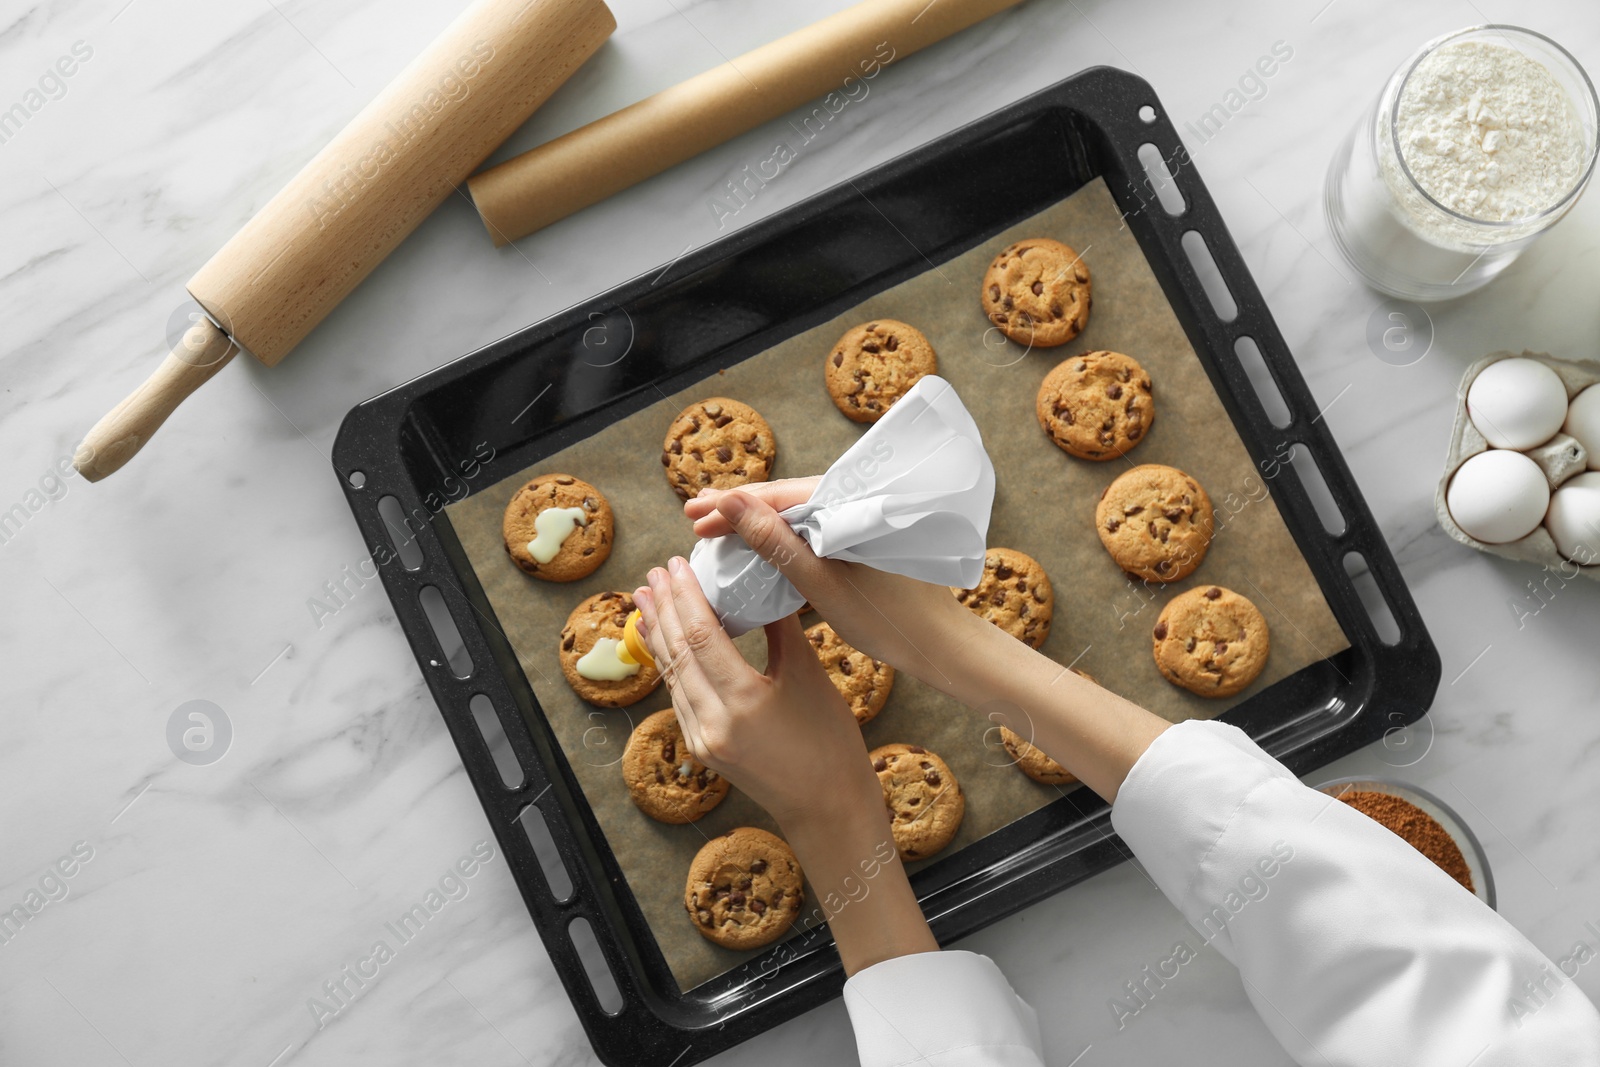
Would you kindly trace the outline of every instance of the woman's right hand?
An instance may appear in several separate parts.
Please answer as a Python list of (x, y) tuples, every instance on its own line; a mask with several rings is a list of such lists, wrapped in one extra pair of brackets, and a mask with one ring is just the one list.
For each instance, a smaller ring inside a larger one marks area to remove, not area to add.
[(1136, 760), (1169, 724), (1164, 719), (1076, 675), (959, 604), (947, 587), (925, 583), (841, 560), (819, 558), (776, 512), (808, 499), (816, 483), (809, 479), (775, 482), (703, 494), (684, 505), (698, 535), (706, 537), (737, 533), (762, 557), (780, 570), (851, 646), (912, 675), (972, 708), (988, 708), (990, 721), (1011, 727), (1059, 762), (1110, 803)]
[(694, 521), (694, 532), (703, 539), (736, 533), (762, 558), (777, 567), (846, 642), (868, 655), (939, 686), (942, 674), (938, 664), (967, 633), (966, 625), (976, 618), (958, 603), (946, 587), (880, 571), (861, 564), (818, 557), (777, 512), (809, 499), (818, 479), (808, 478), (753, 484), (737, 490), (706, 490), (685, 504), (685, 514)]

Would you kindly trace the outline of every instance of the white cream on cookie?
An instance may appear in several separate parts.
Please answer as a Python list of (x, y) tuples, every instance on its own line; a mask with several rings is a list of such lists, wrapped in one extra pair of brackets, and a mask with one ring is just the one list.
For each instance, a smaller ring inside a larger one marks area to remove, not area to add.
[(619, 681), (637, 674), (641, 669), (641, 665), (625, 663), (616, 655), (621, 642), (614, 638), (598, 638), (591, 649), (576, 661), (575, 668), (581, 677), (594, 681)]
[(535, 519), (536, 538), (527, 544), (528, 553), (540, 564), (550, 563), (560, 551), (565, 541), (577, 527), (587, 524), (587, 518), (582, 507), (548, 508), (540, 512)]

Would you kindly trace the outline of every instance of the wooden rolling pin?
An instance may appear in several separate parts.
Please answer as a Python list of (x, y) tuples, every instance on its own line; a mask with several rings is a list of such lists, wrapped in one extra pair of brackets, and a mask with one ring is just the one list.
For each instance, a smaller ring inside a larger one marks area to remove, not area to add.
[(188, 291), (210, 317), (194, 325), (151, 378), (91, 429), (73, 459), (76, 469), (94, 482), (125, 465), (183, 399), (223, 367), (241, 347), (268, 366), (276, 365), (609, 37), (616, 24), (603, 0), (479, 0), (466, 10), (188, 282)]
[(884, 66), (1021, 2), (1017, 0), (867, 0), (474, 176), (467, 185), (494, 243), (499, 247), (597, 202), (825, 94), (856, 95), (850, 84), (872, 77)]

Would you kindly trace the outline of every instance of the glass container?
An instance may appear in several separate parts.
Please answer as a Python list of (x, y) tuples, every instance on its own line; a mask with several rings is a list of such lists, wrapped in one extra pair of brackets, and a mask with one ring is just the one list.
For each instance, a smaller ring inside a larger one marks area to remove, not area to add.
[(1492, 909), (1496, 908), (1497, 898), (1493, 879), (1486, 855), (1479, 841), (1456, 812), (1435, 796), (1415, 786), (1397, 780), (1367, 776), (1357, 776), (1331, 780), (1315, 787), (1319, 791), (1334, 797), (1357, 791), (1378, 792), (1397, 797), (1414, 805), (1434, 819), (1452, 838), (1460, 850), (1471, 873), (1475, 895)]
[[(1326, 178), (1324, 204), (1330, 230), (1343, 255), (1369, 285), (1396, 298), (1418, 301), (1446, 300), (1481, 288), (1509, 266), (1528, 246), (1564, 216), (1586, 188), (1595, 166), (1597, 118), (1600, 108), (1594, 86), (1580, 64), (1556, 42), (1533, 31), (1505, 25), (1484, 25), (1456, 31), (1428, 42), (1398, 68), (1334, 154)], [(1424, 60), (1445, 46), (1474, 40), (1513, 48), (1544, 66), (1566, 95), (1582, 140), (1575, 148), (1575, 181), (1552, 203), (1541, 205), (1516, 218), (1497, 220), (1475, 218), (1446, 206), (1425, 189), (1408, 166), (1401, 131), (1401, 105), (1408, 83)]]

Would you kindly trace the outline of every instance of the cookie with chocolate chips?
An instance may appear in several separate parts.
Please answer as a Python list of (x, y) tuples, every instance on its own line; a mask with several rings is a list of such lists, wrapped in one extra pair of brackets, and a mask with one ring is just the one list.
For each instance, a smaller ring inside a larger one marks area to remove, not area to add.
[(1122, 456), (1138, 444), (1148, 434), (1155, 415), (1151, 379), (1138, 362), (1128, 355), (1110, 351), (1092, 351), (1062, 361), (1044, 378), (1036, 398), (1036, 416), (1045, 433), (1059, 448), (1080, 459), (1102, 461)]
[(906, 861), (927, 858), (946, 847), (958, 831), (965, 812), (965, 801), (960, 785), (943, 760), (920, 746), (895, 743), (876, 748), (869, 755), (881, 786), (891, 822), (891, 830), (900, 857)]
[(1212, 501), (1196, 480), (1183, 472), (1168, 466), (1147, 463), (1124, 472), (1103, 491), (1095, 512), (1096, 529), (1102, 543), (1117, 565), (1131, 576), (1154, 582), (1172, 582), (1190, 575), (1205, 558), (1214, 530)]
[(689, 919), (704, 938), (726, 948), (744, 951), (760, 947), (781, 938), (795, 923), (804, 903), (803, 874), (795, 854), (782, 839), (760, 828), (738, 827), (707, 842), (696, 855), (689, 869), (684, 900)]
[[(614, 537), (614, 516), (608, 501), (594, 486), (571, 475), (550, 472), (531, 479), (514, 494), (503, 516), (503, 540), (513, 564), (526, 573), (547, 581), (566, 583), (591, 575), (609, 557)], [(566, 509), (565, 523), (549, 524), (542, 535), (537, 527), (538, 515), (552, 508)], [(535, 550), (546, 557), (542, 560), (534, 556)]]
[(570, 615), (558, 638), (558, 657), (564, 677), (580, 698), (592, 704), (614, 708), (628, 706), (646, 697), (660, 684), (661, 677), (654, 665), (640, 665), (638, 670), (630, 675), (613, 680), (587, 678), (580, 673), (578, 664), (603, 637), (621, 643), (626, 618), (636, 607), (631, 594), (609, 591), (593, 595), (580, 602)]
[(661, 460), (667, 479), (677, 494), (685, 500), (694, 497), (703, 488), (727, 489), (770, 479), (777, 454), (776, 440), (766, 420), (748, 405), (725, 397), (715, 397), (687, 406), (671, 423), (664, 442)]
[(1071, 247), (1047, 238), (1031, 238), (1010, 245), (993, 260), (983, 278), (980, 299), (984, 314), (1009, 340), (1032, 347), (1053, 347), (1072, 341), (1087, 325), (1091, 302), (1091, 285), (1088, 267)]
[[(1062, 786), (1079, 783), (1078, 779), (1062, 765), (1008, 727), (1000, 726), (1000, 737), (1003, 746), (1012, 759), (1014, 765), (1030, 778), (1045, 785)], [(1072, 672), (1093, 683), (1098, 684), (1087, 672), (1072, 667)]]
[(635, 805), (648, 816), (663, 823), (684, 824), (696, 821), (725, 800), (730, 788), (728, 780), (696, 760), (689, 751), (674, 711), (669, 708), (647, 716), (633, 730), (626, 745), (621, 762), (622, 775)]
[(826, 621), (807, 628), (806, 635), (834, 686), (845, 699), (859, 724), (865, 724), (877, 716), (884, 706), (895, 679), (894, 667), (871, 658), (843, 641)]
[(1167, 681), (1204, 697), (1225, 697), (1235, 695), (1250, 685), (1263, 670), (1270, 651), (1270, 639), (1266, 619), (1251, 601), (1236, 592), (1217, 586), (1201, 586), (1177, 595), (1166, 605), (1152, 631), (1154, 659), (1158, 668)]
[(1041, 647), (1048, 638), (1053, 618), (1053, 589), (1048, 576), (1037, 561), (1022, 552), (1006, 548), (990, 548), (986, 551), (983, 574), (977, 586), (967, 589), (951, 587), (958, 601), (980, 616), (1036, 649)]
[(852, 421), (870, 423), (882, 417), (892, 405), (924, 376), (937, 373), (937, 357), (927, 338), (911, 325), (892, 319), (878, 319), (849, 329), (835, 344), (824, 361), (825, 386), (836, 407)]

